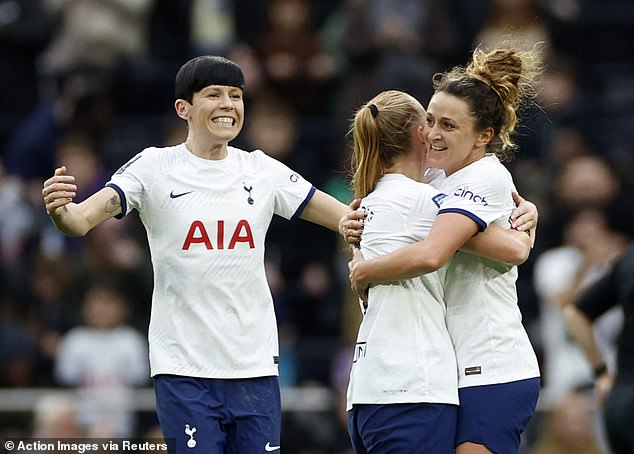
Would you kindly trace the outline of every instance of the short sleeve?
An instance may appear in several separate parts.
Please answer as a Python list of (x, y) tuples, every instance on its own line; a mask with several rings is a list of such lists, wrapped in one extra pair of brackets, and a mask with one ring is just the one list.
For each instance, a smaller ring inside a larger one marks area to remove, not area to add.
[(515, 189), (510, 175), (506, 169), (491, 169), (484, 166), (478, 166), (455, 178), (448, 178), (441, 187), (442, 197), (436, 196), (435, 200), (439, 203), (439, 214), (446, 213), (460, 213), (470, 218), (477, 223), (482, 232), (490, 223), (502, 219), (508, 219), (514, 205), (512, 198), (512, 193)]
[(274, 213), (287, 219), (295, 218), (299, 217), (315, 192), (315, 188), (298, 173), (294, 171), (284, 164), (262, 153), (263, 163), (269, 178), (273, 185), (275, 196)]
[(121, 201), (122, 211), (118, 218), (125, 216), (133, 209), (141, 210), (146, 196), (156, 177), (155, 164), (152, 154), (153, 148), (148, 148), (139, 153), (118, 169), (106, 184), (106, 186), (111, 187), (119, 194)]

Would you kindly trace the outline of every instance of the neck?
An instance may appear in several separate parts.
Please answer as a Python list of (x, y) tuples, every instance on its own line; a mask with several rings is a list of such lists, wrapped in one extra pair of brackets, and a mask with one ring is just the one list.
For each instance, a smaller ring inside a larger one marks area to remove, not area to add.
[(210, 160), (223, 160), (227, 155), (227, 143), (213, 143), (211, 144), (198, 141), (191, 137), (188, 137), (185, 143), (185, 145), (192, 154), (200, 158)]
[(447, 176), (448, 176), (464, 168), (473, 163), (478, 161), (483, 158), (486, 154), (486, 147), (480, 147), (478, 148), (474, 148), (469, 155), (465, 157), (464, 161), (457, 163), (455, 168), (443, 168)]
[(390, 167), (386, 169), (385, 173), (401, 174), (410, 178), (416, 181), (421, 181), (424, 170), (424, 162), (417, 156), (411, 155), (395, 161)]

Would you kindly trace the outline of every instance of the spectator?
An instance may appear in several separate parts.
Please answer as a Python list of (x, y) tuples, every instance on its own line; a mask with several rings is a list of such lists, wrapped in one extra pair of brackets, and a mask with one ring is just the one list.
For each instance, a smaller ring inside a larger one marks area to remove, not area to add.
[(55, 155), (59, 141), (71, 132), (84, 135), (98, 151), (107, 132), (112, 125), (114, 106), (110, 91), (112, 82), (109, 74), (101, 72), (81, 71), (64, 78), (59, 84), (59, 91), (49, 97), (42, 99), (12, 135), (9, 139), (5, 151), (5, 160), (7, 172), (27, 180), (35, 179), (39, 184), (54, 169)]
[[(573, 214), (565, 225), (564, 234), (564, 243), (560, 246), (543, 251), (536, 260), (534, 272), (535, 286), (539, 297), (540, 313), (539, 321), (540, 329), (538, 340), (541, 345), (544, 381), (543, 390), (543, 401), (555, 405), (576, 388), (581, 388), (592, 383), (592, 371), (583, 360), (583, 355), (571, 339), (561, 310), (602, 275), (623, 252), (627, 241), (621, 235), (611, 230), (603, 213), (592, 209), (585, 209)], [(617, 309), (606, 314), (596, 325), (597, 334), (604, 349), (608, 363), (613, 365), (615, 350), (615, 335), (622, 322), (622, 312)]]
[(534, 444), (527, 449), (527, 454), (604, 454), (597, 439), (594, 424), (595, 408), (591, 400), (585, 393), (578, 391), (571, 391), (546, 413), (545, 420), (541, 422), (543, 428)]
[[(583, 351), (588, 362), (594, 373), (596, 398), (603, 411), (603, 417), (610, 447), (615, 454), (624, 454), (634, 452), (634, 432), (632, 426), (634, 411), (634, 253), (634, 246), (630, 245), (625, 254), (611, 267), (610, 271), (579, 297), (575, 302), (564, 307), (564, 312), (568, 326), (575, 340)], [(619, 335), (617, 347), (617, 360), (615, 366), (610, 365), (599, 345), (592, 328), (596, 319), (611, 308), (619, 305), (624, 311), (624, 323)]]
[(79, 2), (71, 0), (45, 0), (45, 5), (49, 12), (59, 25), (54, 31), (50, 44), (41, 56), (41, 64), (44, 75), (59, 77), (82, 68), (92, 67), (108, 69), (117, 69), (122, 65), (147, 54), (147, 19), (153, 0), (86, 0)]
[(147, 384), (149, 376), (146, 341), (140, 333), (126, 324), (129, 309), (127, 300), (119, 290), (108, 284), (98, 283), (91, 286), (85, 294), (82, 306), (84, 325), (73, 328), (63, 336), (60, 342), (55, 365), (55, 374), (59, 383), (77, 388), (79, 399), (78, 420), (88, 435), (104, 437), (127, 437), (134, 434), (133, 414), (129, 406), (132, 386)]
[(273, 0), (268, 11), (268, 22), (259, 39), (256, 50), (262, 63), (265, 76), (271, 88), (280, 96), (291, 101), (300, 113), (312, 115), (324, 113), (325, 103), (336, 77), (334, 63), (330, 57), (322, 48), (309, 0)]

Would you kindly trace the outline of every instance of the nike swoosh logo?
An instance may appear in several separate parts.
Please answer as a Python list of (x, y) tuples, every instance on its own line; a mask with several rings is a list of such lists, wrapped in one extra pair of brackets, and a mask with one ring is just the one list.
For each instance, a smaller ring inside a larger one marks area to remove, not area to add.
[(191, 193), (195, 191), (190, 191), (182, 193), (176, 194), (172, 191), (171, 190), (170, 197), (170, 198), (174, 199)]
[(265, 451), (270, 452), (279, 450), (281, 446), (272, 446), (271, 447), (270, 442), (266, 442), (268, 443), (265, 446)]

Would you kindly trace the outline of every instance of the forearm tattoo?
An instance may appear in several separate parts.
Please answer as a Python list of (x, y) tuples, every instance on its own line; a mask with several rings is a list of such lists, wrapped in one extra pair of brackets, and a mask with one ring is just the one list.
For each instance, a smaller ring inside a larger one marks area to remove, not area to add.
[(112, 213), (116, 211), (121, 206), (120, 199), (118, 195), (115, 195), (109, 199), (106, 203), (105, 210), (106, 213)]
[(57, 214), (58, 219), (60, 219), (61, 220), (69, 211), (67, 206), (63, 206), (61, 210)]

